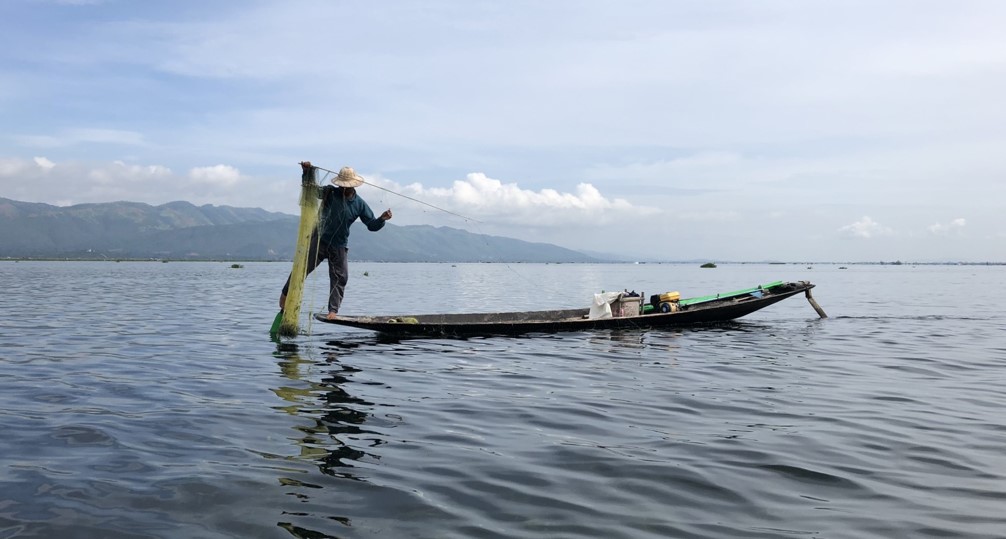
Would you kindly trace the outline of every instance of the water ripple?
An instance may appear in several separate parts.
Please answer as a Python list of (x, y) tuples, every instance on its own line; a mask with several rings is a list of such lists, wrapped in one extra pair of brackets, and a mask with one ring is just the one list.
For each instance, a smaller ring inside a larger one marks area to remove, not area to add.
[[(834, 318), (820, 321), (804, 302), (788, 301), (736, 323), (698, 328), (573, 333), (508, 339), (388, 339), (325, 327), (292, 341), (270, 342), (264, 335), (287, 266), (249, 263), (240, 271), (223, 264), (0, 263), (0, 277), (11, 286), (0, 305), (20, 316), (7, 318), (0, 334), (0, 426), (0, 537), (425, 537), (448, 538), (569, 537), (640, 538), (691, 537), (1002, 537), (1006, 476), (1003, 365), (1006, 360), (1001, 271), (949, 268), (923, 274), (908, 268), (816, 273), (815, 297)], [(346, 309), (366, 312), (368, 299), (424, 274), (424, 293), (403, 296), (402, 308), (454, 309), (454, 297), (503, 304), (525, 284), (501, 266), (374, 265), (369, 279), (355, 276)], [(531, 266), (521, 268), (554, 285), (615, 289), (605, 279), (631, 277), (654, 291), (668, 280), (668, 266)], [(768, 282), (784, 268), (724, 265), (713, 275), (674, 266), (675, 279), (716, 289), (753, 278)], [(88, 305), (58, 317), (34, 305)], [(991, 291), (981, 302), (963, 302), (974, 288)], [(539, 297), (513, 299), (540, 308)], [(917, 290), (933, 290), (934, 297), (919, 298)]]

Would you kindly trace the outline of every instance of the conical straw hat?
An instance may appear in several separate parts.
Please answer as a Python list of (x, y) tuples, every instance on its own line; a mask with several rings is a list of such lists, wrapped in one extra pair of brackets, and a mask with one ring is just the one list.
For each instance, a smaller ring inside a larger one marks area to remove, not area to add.
[(363, 178), (356, 174), (352, 168), (347, 166), (342, 168), (336, 177), (331, 180), (332, 183), (337, 186), (347, 188), (355, 188), (365, 183)]

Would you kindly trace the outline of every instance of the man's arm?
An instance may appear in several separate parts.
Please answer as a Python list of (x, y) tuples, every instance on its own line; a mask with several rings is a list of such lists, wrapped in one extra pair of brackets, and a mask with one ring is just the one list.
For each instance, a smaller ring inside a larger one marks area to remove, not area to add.
[(384, 227), (385, 222), (391, 218), (391, 210), (389, 209), (382, 213), (380, 217), (375, 217), (368, 204), (360, 199), (361, 206), (362, 206), (359, 217), (361, 221), (367, 226), (368, 230), (376, 232), (377, 231)]

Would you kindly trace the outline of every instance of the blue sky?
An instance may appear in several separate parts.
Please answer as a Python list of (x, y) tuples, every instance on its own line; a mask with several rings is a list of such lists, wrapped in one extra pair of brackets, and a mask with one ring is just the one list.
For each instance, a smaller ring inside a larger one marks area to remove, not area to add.
[(1006, 118), (1006, 3), (995, 1), (582, 1), (262, 1), (2, 0), (0, 7), (0, 197), (61, 205), (125, 200), (159, 204), (176, 200), (298, 213), (299, 160), (334, 169), (350, 165), (373, 183), (472, 218), (467, 221), (365, 185), (360, 192), (377, 212), (391, 206), (397, 224), (428, 224), (647, 258), (660, 251), (673, 259), (821, 261), (1006, 261)]

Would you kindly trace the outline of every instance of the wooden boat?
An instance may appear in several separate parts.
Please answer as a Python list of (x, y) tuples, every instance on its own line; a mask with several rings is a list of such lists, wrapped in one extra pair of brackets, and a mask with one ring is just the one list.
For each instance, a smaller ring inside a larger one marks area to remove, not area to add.
[(549, 333), (592, 330), (659, 328), (723, 322), (739, 318), (803, 292), (822, 318), (826, 316), (813, 299), (809, 291), (815, 286), (807, 281), (791, 282), (776, 282), (736, 291), (678, 300), (676, 311), (664, 312), (658, 311), (634, 316), (589, 318), (589, 308), (519, 312), (472, 313), (460, 314), (412, 314), (377, 316), (340, 316), (334, 320), (329, 320), (321, 313), (314, 315), (318, 321), (373, 331), (392, 336), (424, 336), (457, 337), (485, 335), (516, 335), (530, 333)]

